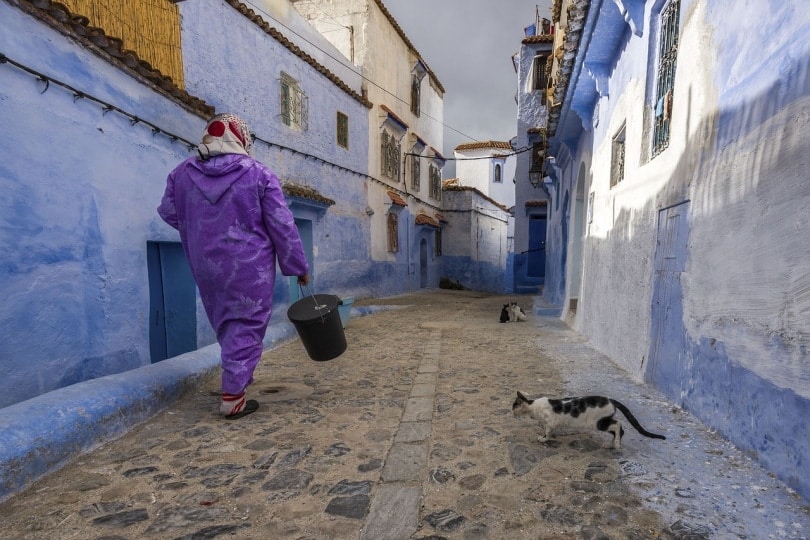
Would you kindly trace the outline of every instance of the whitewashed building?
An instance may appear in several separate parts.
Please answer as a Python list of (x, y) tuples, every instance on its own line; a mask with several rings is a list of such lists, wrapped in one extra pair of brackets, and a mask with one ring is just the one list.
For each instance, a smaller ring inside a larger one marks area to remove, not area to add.
[(555, 28), (552, 101), (548, 123), (550, 212), (548, 241), (549, 263), (544, 295), (562, 306), (564, 319), (639, 380), (649, 382), (762, 463), (803, 496), (810, 499), (810, 359), (810, 222), (807, 210), (810, 199), (807, 164), (810, 147), (810, 31), (805, 0), (750, 2), (742, 0), (658, 0), (645, 2), (557, 0), (552, 11)]
[(510, 209), (515, 203), (515, 153), (510, 142), (489, 140), (459, 144), (454, 150), (454, 157), (456, 161), (456, 175), (459, 185), (472, 187)]
[(329, 2), (298, 0), (293, 4), (343, 55), (358, 67), (364, 79), (363, 92), (372, 105), (369, 111), (368, 148), (368, 211), (371, 229), (370, 246), (372, 271), (367, 280), (380, 285), (379, 292), (389, 294), (400, 293), (422, 287), (437, 287), (440, 281), (442, 244), (440, 211), (442, 205), (441, 174), (446, 160), (439, 150), (443, 144), (443, 87), (381, 0), (337, 0)]
[(514, 248), (508, 265), (514, 284), (514, 293), (537, 293), (542, 290), (546, 281), (546, 251), (547, 221), (552, 210), (549, 204), (549, 195), (545, 181), (544, 161), (547, 148), (547, 125), (549, 109), (552, 105), (547, 89), (552, 84), (547, 71), (552, 54), (553, 28), (548, 21), (536, 20), (522, 41), (513, 61), (517, 76), (517, 130), (513, 145), (516, 151), (514, 180), (515, 202), (513, 210), (514, 220)]

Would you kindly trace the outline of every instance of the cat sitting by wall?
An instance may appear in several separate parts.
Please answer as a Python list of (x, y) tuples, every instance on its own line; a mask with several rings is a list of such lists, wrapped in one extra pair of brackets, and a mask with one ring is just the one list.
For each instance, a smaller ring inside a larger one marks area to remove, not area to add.
[(528, 400), (519, 390), (512, 406), (512, 412), (515, 417), (527, 415), (540, 422), (541, 432), (539, 440), (544, 441), (551, 437), (552, 431), (559, 427), (566, 427), (578, 429), (596, 429), (613, 434), (612, 448), (621, 449), (621, 441), (624, 431), (619, 421), (614, 419), (615, 411), (620, 410), (633, 427), (641, 434), (647, 437), (665, 440), (665, 436), (646, 431), (626, 406), (616, 400), (600, 396), (571, 397), (558, 399), (543, 397)]
[(519, 322), (526, 321), (526, 315), (522, 308), (518, 304), (517, 302), (511, 302), (508, 306), (509, 318), (510, 322)]

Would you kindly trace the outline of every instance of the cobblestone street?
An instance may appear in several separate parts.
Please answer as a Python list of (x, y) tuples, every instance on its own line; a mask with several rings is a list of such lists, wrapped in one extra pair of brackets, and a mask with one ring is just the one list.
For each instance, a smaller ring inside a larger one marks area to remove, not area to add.
[[(262, 404), (256, 413), (232, 422), (217, 416), (219, 377), (211, 375), (199, 389), (125, 435), (86, 454), (0, 505), (1, 538), (16, 539), (313, 539), (610, 539), (810, 538), (809, 504), (746, 456), (654, 390), (633, 381), (561, 321), (532, 310), (533, 297), (505, 297), (458, 291), (431, 292), (356, 303), (354, 307), (381, 306), (370, 315), (352, 318), (346, 329), (348, 350), (330, 362), (311, 362), (299, 340), (266, 352), (248, 396)], [(666, 441), (644, 438), (619, 416), (626, 429), (621, 451), (602, 448), (611, 438), (602, 432), (564, 433), (546, 442), (537, 441), (538, 429), (529, 418), (513, 418), (510, 408), (518, 389), (529, 397), (603, 394), (626, 403), (647, 430), (666, 435)], [(500, 307), (509, 300), (518, 300), (529, 315), (527, 322), (499, 324)]]

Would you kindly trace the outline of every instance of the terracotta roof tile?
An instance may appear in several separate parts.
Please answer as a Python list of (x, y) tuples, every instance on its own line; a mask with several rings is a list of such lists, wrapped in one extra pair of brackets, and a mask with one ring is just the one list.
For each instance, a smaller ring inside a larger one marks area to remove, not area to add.
[(469, 143), (465, 143), (458, 145), (455, 149), (456, 151), (478, 149), (486, 149), (490, 148), (497, 149), (512, 150), (511, 144), (507, 142), (490, 140), (488, 141), (480, 141)]
[(335, 204), (335, 201), (322, 195), (318, 191), (313, 188), (293, 183), (285, 182), (282, 186), (283, 193), (288, 196), (292, 196), (319, 202), (326, 205), (330, 206)]
[(448, 223), (447, 219), (441, 214), (439, 213), (435, 213), (435, 217), (439, 222), (444, 223)]
[(424, 213), (419, 213), (414, 220), (417, 225), (427, 225), (438, 228), (440, 226), (438, 221)]
[(525, 207), (544, 207), (548, 205), (548, 201), (546, 200), (529, 200), (525, 202)]
[(394, 204), (405, 207), (407, 203), (399, 194), (394, 191), (387, 191), (388, 196), (389, 196)]
[(554, 34), (540, 34), (524, 38), (522, 41), (523, 44), (550, 43), (553, 43), (554, 39)]
[(215, 108), (201, 99), (191, 95), (185, 90), (180, 88), (172, 79), (153, 67), (150, 63), (142, 59), (133, 51), (122, 48), (124, 42), (116, 37), (107, 35), (104, 29), (90, 26), (88, 17), (72, 12), (63, 4), (49, 0), (21, 0), (18, 5), (25, 11), (35, 16), (50, 26), (75, 39), (91, 50), (107, 58), (111, 64), (150, 85), (156, 90), (176, 101), (193, 113), (203, 118), (210, 118), (215, 112)]

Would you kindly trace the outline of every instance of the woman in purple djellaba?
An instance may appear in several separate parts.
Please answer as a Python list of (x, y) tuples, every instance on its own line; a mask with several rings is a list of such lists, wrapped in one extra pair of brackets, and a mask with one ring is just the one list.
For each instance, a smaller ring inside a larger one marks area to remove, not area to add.
[(222, 393), (220, 412), (230, 419), (242, 417), (258, 409), (258, 403), (245, 397), (246, 387), (253, 382), (253, 374), (262, 354), (262, 342), (271, 315), (276, 262), (284, 275), (297, 276), (300, 284), (307, 285), (309, 268), (294, 219), (286, 204), (278, 178), (268, 167), (249, 156), (252, 138), (245, 122), (233, 114), (219, 114), (208, 122), (197, 156), (184, 160), (169, 174), (164, 195), (157, 211), (164, 220), (178, 231), (206, 312), (221, 347)]

